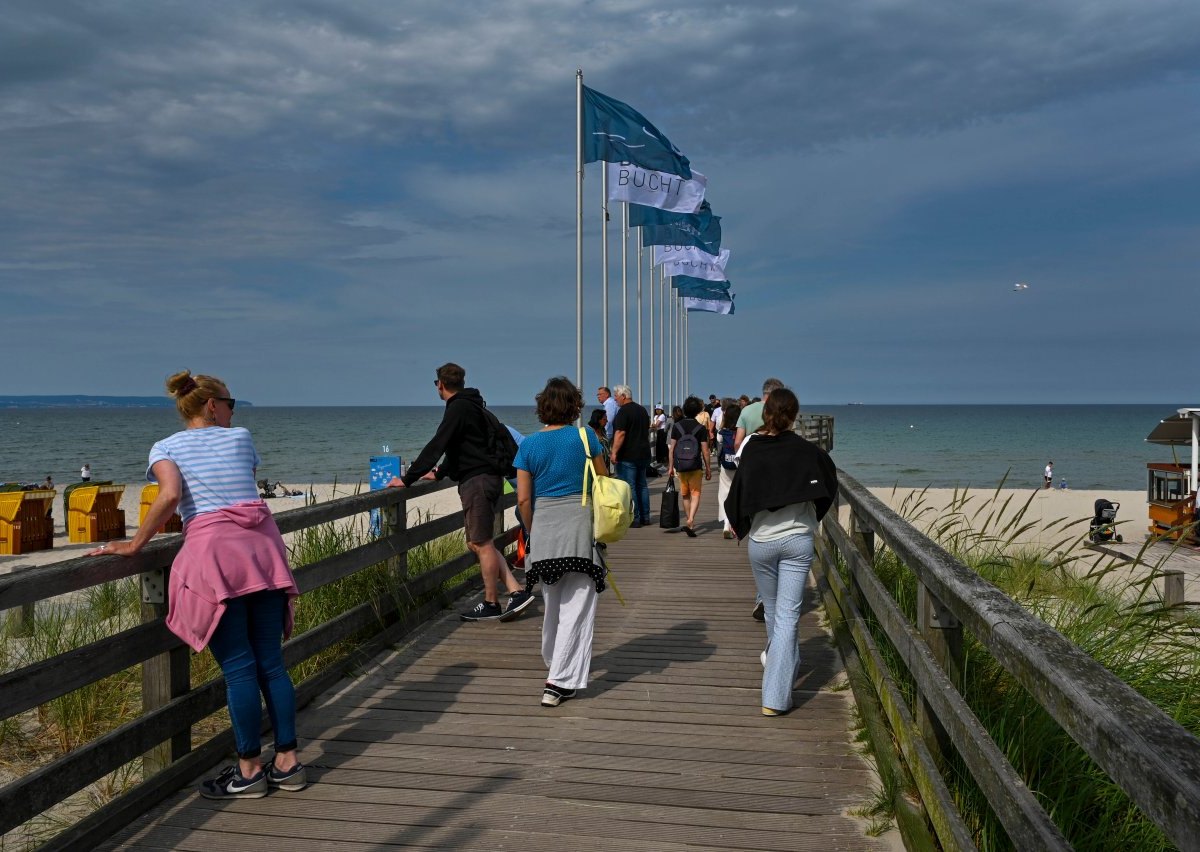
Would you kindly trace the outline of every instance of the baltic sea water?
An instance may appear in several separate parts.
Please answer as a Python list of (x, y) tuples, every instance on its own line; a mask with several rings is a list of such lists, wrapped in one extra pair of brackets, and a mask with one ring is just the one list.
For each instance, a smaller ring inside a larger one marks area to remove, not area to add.
[[(1172, 448), (1146, 444), (1144, 438), (1156, 424), (1183, 404), (1157, 405), (878, 405), (805, 405), (804, 412), (835, 417), (834, 459), (839, 466), (869, 486), (994, 487), (1007, 476), (1006, 487), (1038, 487), (1046, 461), (1054, 461), (1056, 487), (1063, 478), (1071, 488), (1133, 490), (1145, 488), (1147, 461), (1172, 461)], [(234, 422), (251, 430), (263, 461), (259, 475), (295, 488), (312, 483), (367, 481), (370, 456), (395, 453), (409, 463), (437, 428), (444, 406), (408, 407), (238, 407)], [(124, 482), (142, 481), (150, 444), (181, 427), (173, 408), (50, 408), (46, 409), (0, 409), (0, 482), (40, 482), (50, 473), (59, 485), (77, 481), (81, 464), (90, 462), (95, 478)], [(524, 434), (540, 428), (532, 406), (495, 406), (498, 417)], [(1190, 452), (1182, 447), (1181, 460)]]

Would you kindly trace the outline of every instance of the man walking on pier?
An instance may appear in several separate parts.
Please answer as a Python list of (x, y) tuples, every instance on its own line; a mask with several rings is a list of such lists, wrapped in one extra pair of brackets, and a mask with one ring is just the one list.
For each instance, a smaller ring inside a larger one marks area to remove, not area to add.
[(762, 400), (744, 406), (736, 425), (735, 442), (735, 449), (739, 449), (747, 437), (760, 429), (763, 424), (763, 407), (772, 392), (785, 387), (784, 383), (776, 378), (768, 378), (764, 383), (762, 389)]
[(614, 389), (614, 395), (620, 407), (610, 424), (614, 430), (611, 457), (615, 467), (617, 477), (629, 484), (634, 497), (635, 517), (631, 527), (641, 527), (649, 524), (650, 518), (649, 492), (646, 473), (651, 460), (649, 414), (643, 406), (633, 401), (630, 386), (617, 384)]
[[(478, 557), (484, 588), (484, 600), (460, 616), (465, 621), (508, 620), (515, 617), (533, 601), (530, 593), (517, 582), (502, 555), (493, 543), (493, 527), (497, 504), (502, 494), (504, 470), (500, 470), (495, 448), (514, 443), (501, 423), (485, 411), (485, 404), (478, 390), (465, 387), (465, 370), (457, 364), (448, 363), (438, 368), (435, 383), (439, 397), (447, 403), (444, 415), (436, 433), (401, 478), (392, 478), (388, 487), (408, 487), (419, 479), (450, 478), (456, 481), (463, 510), (467, 546)], [(502, 609), (498, 600), (498, 586), (502, 580), (510, 596), (507, 607)], [(435, 467), (444, 454), (445, 462)]]

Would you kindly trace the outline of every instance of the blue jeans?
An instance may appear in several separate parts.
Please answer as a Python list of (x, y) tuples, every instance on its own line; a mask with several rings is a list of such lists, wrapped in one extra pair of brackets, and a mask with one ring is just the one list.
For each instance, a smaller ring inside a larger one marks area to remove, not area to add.
[(640, 460), (638, 461), (617, 461), (616, 476), (629, 485), (633, 494), (635, 511), (634, 512), (635, 519), (648, 524), (650, 515), (650, 502), (648, 484), (646, 475), (650, 460)]
[(252, 758), (261, 755), (260, 731), (262, 707), (259, 695), (264, 696), (275, 739), (275, 752), (295, 750), (297, 746), (295, 693), (293, 684), (283, 662), (281, 645), (287, 605), (286, 592), (278, 590), (265, 590), (229, 600), (217, 628), (210, 639), (209, 647), (220, 666), (226, 680), (227, 698), (239, 758)]
[(749, 540), (749, 556), (758, 594), (763, 601), (767, 639), (767, 659), (762, 682), (762, 706), (781, 711), (791, 710), (792, 704), (792, 689), (799, 669), (798, 625), (806, 581), (814, 554), (814, 542), (812, 534), (798, 534), (766, 543)]

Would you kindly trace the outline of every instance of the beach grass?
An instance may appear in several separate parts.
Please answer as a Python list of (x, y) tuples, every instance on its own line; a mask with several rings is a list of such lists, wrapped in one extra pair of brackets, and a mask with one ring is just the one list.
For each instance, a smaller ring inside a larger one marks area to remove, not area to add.
[[(1046, 554), (1015, 543), (1028, 527), (1024, 517), (1029, 501), (1009, 512), (1014, 495), (957, 493), (946, 511), (931, 511), (918, 491), (900, 512), (963, 562), (1067, 638), (1193, 733), (1200, 732), (1200, 622), (1195, 615), (1164, 607), (1154, 590), (1155, 570), (1138, 580), (1116, 579), (1114, 560), (1090, 568), (1081, 557), (1067, 555), (1075, 537), (1065, 530), (1079, 519), (1054, 519), (1046, 524), (1047, 531), (1062, 537)], [(963, 696), (1001, 749), (1077, 850), (1169, 850), (1175, 847), (970, 633), (964, 636)], [(947, 783), (981, 850), (1005, 850), (1014, 848), (961, 761), (952, 754), (946, 768)], [(885, 546), (876, 555), (875, 570), (906, 616), (916, 623), (917, 579)], [(911, 708), (916, 698), (912, 680), (880, 627), (869, 618), (875, 639)]]

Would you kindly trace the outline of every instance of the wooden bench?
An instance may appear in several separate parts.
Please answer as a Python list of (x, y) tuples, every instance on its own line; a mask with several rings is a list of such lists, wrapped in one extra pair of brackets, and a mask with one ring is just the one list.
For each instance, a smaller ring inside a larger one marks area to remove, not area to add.
[(0, 555), (17, 555), (34, 551), (51, 549), (53, 545), (53, 529), (52, 506), (56, 491), (52, 489), (37, 489), (33, 490), (16, 490), (0, 492)]
[(68, 506), (67, 529), (69, 541), (73, 543), (105, 541), (125, 537), (125, 511), (119, 508), (125, 486), (111, 483), (79, 483), (68, 487), (66, 494)]
[[(157, 498), (159, 493), (159, 485), (155, 483), (150, 483), (142, 487), (139, 504), (139, 527), (144, 525), (146, 516), (151, 506)], [(181, 517), (176, 511), (156, 532), (182, 532), (183, 527)]]

